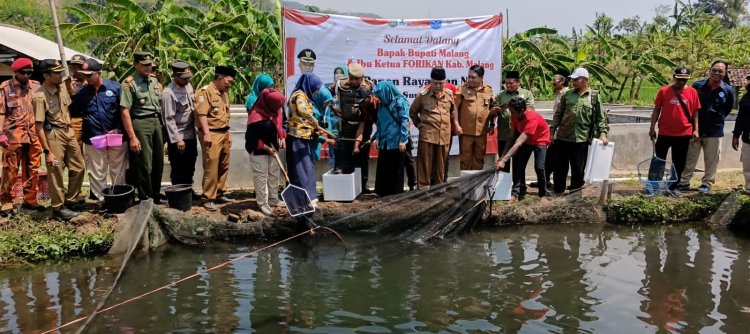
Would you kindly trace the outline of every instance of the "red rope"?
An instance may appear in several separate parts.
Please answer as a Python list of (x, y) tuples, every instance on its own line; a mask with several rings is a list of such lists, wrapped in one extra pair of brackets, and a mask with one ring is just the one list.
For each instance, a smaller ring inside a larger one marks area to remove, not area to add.
[[(121, 306), (143, 298), (150, 295), (196, 277), (197, 277), (203, 273), (209, 272), (223, 267), (238, 260), (242, 259), (261, 251), (274, 247), (291, 240), (312, 232), (317, 229), (321, 228), (321, 226), (317, 226), (306, 231), (282, 240), (244, 254), (236, 258), (214, 266), (209, 268), (204, 271), (199, 271), (191, 275), (165, 285), (137, 296), (131, 298), (119, 303), (103, 309), (94, 313), (94, 314), (98, 314), (106, 312)], [(53, 329), (43, 332), (45, 334), (55, 332), (61, 329), (84, 320), (90, 316), (84, 316), (71, 321)]]

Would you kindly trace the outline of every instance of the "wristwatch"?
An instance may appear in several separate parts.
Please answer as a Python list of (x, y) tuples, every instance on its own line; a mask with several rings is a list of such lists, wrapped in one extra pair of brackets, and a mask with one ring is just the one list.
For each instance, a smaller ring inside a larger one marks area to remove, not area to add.
[(45, 154), (49, 154), (50, 150), (48, 149), (43, 149), (43, 153)]

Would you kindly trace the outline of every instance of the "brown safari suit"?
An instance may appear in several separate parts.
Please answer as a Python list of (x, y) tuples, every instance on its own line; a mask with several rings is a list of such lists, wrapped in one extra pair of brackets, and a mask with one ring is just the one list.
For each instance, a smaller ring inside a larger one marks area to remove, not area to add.
[(211, 83), (199, 89), (196, 93), (195, 109), (198, 116), (206, 116), (209, 130), (211, 134), (211, 144), (210, 148), (206, 148), (201, 140), (204, 173), (202, 185), (204, 198), (212, 201), (216, 199), (218, 194), (222, 194), (226, 189), (226, 182), (228, 174), (230, 159), (231, 135), (229, 131), (230, 110), (229, 97), (227, 93), (221, 93), (212, 82)]
[(412, 121), (419, 130), (419, 137), (417, 163), (417, 180), (419, 188), (424, 188), (445, 182), (445, 163), (451, 138), (451, 116), (455, 109), (454, 99), (450, 90), (445, 89), (443, 94), (439, 97), (435, 96), (428, 88), (420, 92), (410, 106), (410, 117)]
[(455, 101), (458, 112), (459, 125), (461, 126), (463, 133), (459, 138), (460, 148), (460, 170), (483, 170), (486, 151), (488, 124), (490, 114), (490, 110), (494, 96), (491, 86), (484, 83), (478, 89), (470, 88), (467, 82), (456, 90), (455, 97)]

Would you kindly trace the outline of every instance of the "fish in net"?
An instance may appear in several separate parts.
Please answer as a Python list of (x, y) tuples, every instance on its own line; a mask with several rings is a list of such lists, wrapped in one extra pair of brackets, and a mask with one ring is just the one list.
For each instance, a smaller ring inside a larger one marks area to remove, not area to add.
[[(670, 186), (677, 182), (678, 178), (675, 167), (673, 166), (672, 162), (657, 157), (654, 149), (652, 157), (637, 164), (637, 169), (639, 181), (645, 185), (647, 195), (655, 195), (666, 192), (668, 191)], [(655, 145), (654, 140), (651, 145)]]
[(488, 170), (452, 180), (448, 182), (427, 188), (381, 198), (372, 202), (369, 209), (342, 217), (330, 222), (323, 224), (334, 229), (344, 227), (349, 230), (395, 235), (406, 240), (423, 243), (434, 237), (440, 238), (472, 228), (481, 219), (484, 212), (490, 203), (498, 176), (496, 170)]

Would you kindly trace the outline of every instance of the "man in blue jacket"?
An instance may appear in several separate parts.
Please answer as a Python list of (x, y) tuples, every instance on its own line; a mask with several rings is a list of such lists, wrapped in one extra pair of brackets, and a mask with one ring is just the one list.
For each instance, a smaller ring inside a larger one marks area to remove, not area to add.
[(735, 103), (735, 93), (733, 88), (728, 82), (728, 65), (726, 61), (718, 60), (712, 63), (708, 78), (695, 82), (692, 87), (698, 91), (701, 107), (699, 111), (699, 138), (692, 141), (689, 147), (686, 166), (681, 176), (679, 189), (687, 191), (702, 149), (704, 156), (704, 167), (705, 171), (701, 181), (701, 185), (698, 190), (702, 193), (709, 193), (714, 181), (720, 157), (724, 128), (725, 119), (730, 113)]
[(92, 145), (91, 138), (109, 133), (122, 133), (122, 125), (119, 102), (121, 91), (121, 87), (119, 83), (103, 78), (101, 72), (103, 65), (94, 59), (90, 58), (85, 61), (79, 73), (85, 76), (87, 83), (73, 98), (73, 104), (84, 110), (82, 138), (84, 143), (84, 154), (91, 191), (99, 201), (103, 200), (103, 190), (108, 186), (107, 177), (109, 173), (113, 184), (125, 184), (125, 172), (128, 166), (127, 152), (129, 147), (125, 141), (128, 137), (123, 135), (123, 145), (116, 147), (109, 147), (98, 149)]

